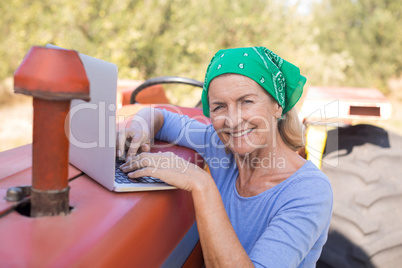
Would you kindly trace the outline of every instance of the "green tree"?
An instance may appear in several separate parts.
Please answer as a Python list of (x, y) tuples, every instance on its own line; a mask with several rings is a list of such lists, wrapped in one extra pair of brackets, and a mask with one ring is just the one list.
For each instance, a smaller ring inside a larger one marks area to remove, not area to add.
[[(312, 26), (313, 19), (311, 14), (303, 15), (299, 13), (296, 6), (277, 0), (256, 0), (252, 1), (234, 0), (118, 0), (83, 0), (79, 1), (55, 0), (29, 1), (25, 0), (14, 0), (10, 2), (0, 1), (0, 7), (3, 17), (0, 21), (0, 30), (3, 34), (0, 44), (0, 81), (12, 75), (31, 46), (49, 43), (76, 50), (82, 53), (118, 64), (120, 78), (141, 79), (165, 75), (177, 75), (191, 77), (202, 81), (209, 60), (217, 50), (230, 47), (262, 45), (269, 48), (284, 58), (299, 66), (307, 77), (309, 84), (331, 84), (344, 82), (345, 78), (344, 70), (350, 61), (350, 53), (346, 50), (334, 50), (318, 44), (321, 37), (315, 39), (316, 32)], [(187, 90), (178, 90), (177, 94), (184, 94)]]
[(362, 86), (376, 86), (386, 91), (386, 84), (390, 77), (400, 77), (402, 70), (402, 2), (398, 0), (322, 0), (314, 6), (314, 24), (317, 29), (316, 41), (325, 53), (347, 53), (352, 57), (353, 61), (345, 67), (344, 72), (347, 77), (346, 83), (349, 85)]

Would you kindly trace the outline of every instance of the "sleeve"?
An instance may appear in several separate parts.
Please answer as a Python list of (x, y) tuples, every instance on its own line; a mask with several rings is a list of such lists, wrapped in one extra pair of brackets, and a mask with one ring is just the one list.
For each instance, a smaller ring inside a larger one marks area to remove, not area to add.
[(161, 110), (163, 114), (164, 118), (164, 123), (162, 127), (159, 132), (155, 136), (155, 138), (164, 141), (175, 144), (192, 149), (198, 152), (203, 157), (210, 152), (216, 142), (211, 141), (215, 135), (216, 137), (216, 133), (211, 125), (206, 125), (201, 123), (196, 120), (192, 119), (185, 115), (181, 115), (171, 112), (165, 110)]
[(281, 206), (274, 217), (270, 221), (266, 229), (254, 245), (249, 255), (255, 266), (256, 267), (314, 267), (320, 255), (322, 247), (326, 240), (332, 212), (332, 189), (328, 180), (323, 178), (324, 174), (320, 179), (305, 179), (299, 180), (291, 185), (278, 199)]

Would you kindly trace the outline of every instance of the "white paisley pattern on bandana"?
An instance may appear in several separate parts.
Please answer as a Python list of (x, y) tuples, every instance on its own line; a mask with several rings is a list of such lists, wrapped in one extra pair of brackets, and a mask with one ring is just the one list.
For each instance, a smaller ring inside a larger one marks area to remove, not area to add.
[(283, 108), (285, 104), (285, 91), (286, 83), (283, 74), (280, 70), (280, 66), (281, 67), (283, 63), (283, 59), (271, 51), (267, 49), (264, 49), (264, 51), (265, 55), (268, 60), (267, 62), (264, 57), (258, 51), (254, 46), (253, 49), (259, 56), (263, 62), (266, 68), (270, 71), (272, 75), (273, 83), (275, 90), (276, 97), (278, 102), (281, 106)]
[(276, 54), (270, 50), (266, 48), (264, 48), (264, 51), (268, 58), (272, 60), (278, 67), (279, 68), (281, 68), (283, 63), (283, 59)]

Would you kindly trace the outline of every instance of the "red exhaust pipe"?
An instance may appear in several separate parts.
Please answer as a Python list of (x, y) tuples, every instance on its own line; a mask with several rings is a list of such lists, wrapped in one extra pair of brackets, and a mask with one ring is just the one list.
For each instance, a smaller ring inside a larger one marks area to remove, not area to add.
[(89, 84), (84, 67), (76, 51), (53, 49), (33, 46), (30, 50), (17, 70), (14, 75), (14, 83), (15, 93), (33, 96), (33, 118), (33, 150), (31, 205), (31, 216), (36, 217), (69, 214), (68, 158), (69, 142), (67, 137), (68, 133), (65, 129), (65, 120), (70, 108), (71, 99), (78, 99), (89, 100)]

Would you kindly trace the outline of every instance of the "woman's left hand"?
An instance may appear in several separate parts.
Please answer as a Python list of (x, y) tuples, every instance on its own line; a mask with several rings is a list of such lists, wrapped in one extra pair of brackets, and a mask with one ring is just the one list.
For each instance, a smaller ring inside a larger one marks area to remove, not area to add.
[(128, 178), (137, 178), (145, 176), (151, 176), (162, 180), (169, 184), (181, 189), (191, 192), (196, 188), (202, 186), (207, 180), (212, 179), (209, 173), (197, 166), (170, 152), (158, 153), (147, 153), (143, 152), (143, 153), (136, 155), (127, 162), (119, 167), (123, 172), (128, 173)]

